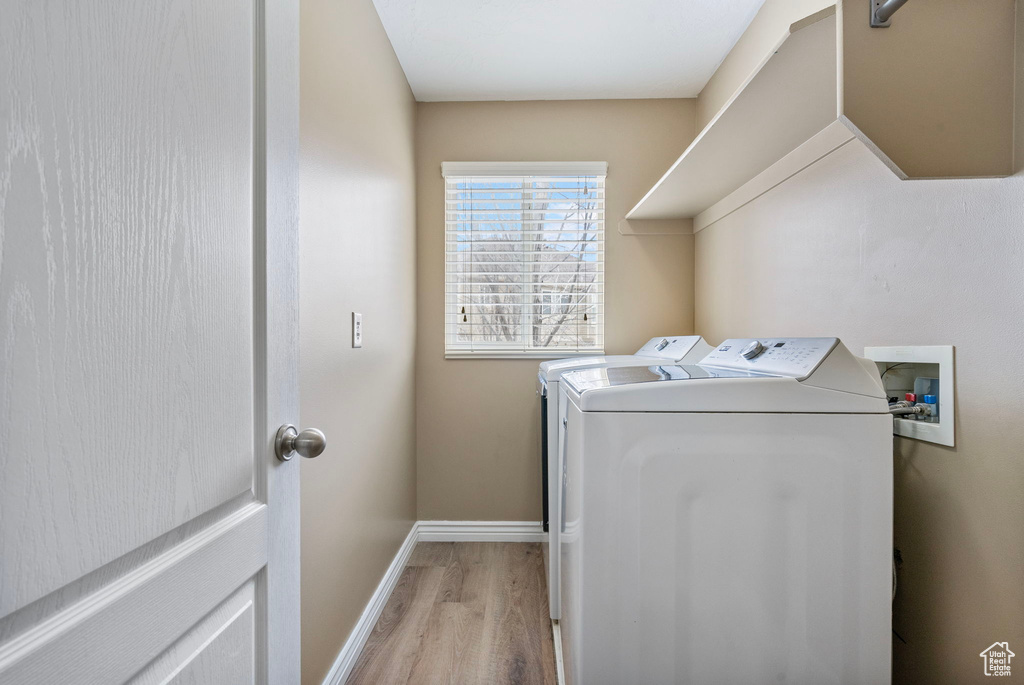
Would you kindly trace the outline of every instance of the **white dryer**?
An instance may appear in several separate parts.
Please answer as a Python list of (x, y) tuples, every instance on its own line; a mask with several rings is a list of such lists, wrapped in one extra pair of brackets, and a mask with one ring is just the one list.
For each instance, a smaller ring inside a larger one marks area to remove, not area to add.
[(560, 530), (561, 636), (567, 683), (573, 685), (742, 684), (746, 683), (853, 684), (890, 682), (892, 513), (892, 421), (876, 365), (856, 357), (836, 338), (728, 340), (695, 366), (667, 365), (584, 370), (563, 374), (560, 392), (567, 402)]
[(558, 527), (548, 525), (552, 517), (557, 518), (560, 492), (558, 476), (560, 462), (558, 458), (559, 428), (562, 416), (558, 410), (558, 385), (561, 375), (567, 371), (644, 364), (671, 363), (696, 363), (713, 349), (699, 336), (669, 336), (652, 338), (632, 355), (589, 356), (559, 359), (541, 362), (538, 374), (538, 394), (540, 398), (541, 422), (541, 459), (543, 524), (547, 541), (544, 545), (544, 551), (551, 618), (558, 619), (560, 609), (557, 541)]

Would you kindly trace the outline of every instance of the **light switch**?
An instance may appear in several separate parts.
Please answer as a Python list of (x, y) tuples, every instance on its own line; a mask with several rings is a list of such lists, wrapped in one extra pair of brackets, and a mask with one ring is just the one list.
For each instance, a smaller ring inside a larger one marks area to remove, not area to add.
[(352, 314), (352, 348), (362, 348), (362, 314), (354, 312)]

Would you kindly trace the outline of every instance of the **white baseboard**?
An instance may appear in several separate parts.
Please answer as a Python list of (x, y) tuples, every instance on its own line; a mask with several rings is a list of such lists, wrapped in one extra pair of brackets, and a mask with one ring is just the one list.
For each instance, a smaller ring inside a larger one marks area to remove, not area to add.
[(546, 535), (540, 522), (518, 521), (420, 521), (418, 525), (419, 541), (440, 542), (542, 542)]
[(556, 679), (557, 685), (565, 685), (564, 664), (559, 620), (551, 620), (552, 629), (555, 655), (556, 665)]
[(546, 537), (541, 522), (475, 521), (419, 521), (414, 524), (383, 577), (324, 680), (322, 685), (344, 685), (400, 577), (417, 542), (542, 542)]
[(418, 539), (418, 523), (414, 523), (407, 537), (402, 544), (340, 652), (325, 679), (323, 685), (344, 685), (348, 678), (372, 630), (381, 614), (405, 567)]

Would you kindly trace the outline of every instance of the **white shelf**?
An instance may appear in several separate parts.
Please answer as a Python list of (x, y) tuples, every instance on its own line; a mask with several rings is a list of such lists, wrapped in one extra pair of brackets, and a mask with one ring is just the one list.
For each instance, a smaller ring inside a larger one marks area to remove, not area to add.
[(625, 217), (630, 220), (689, 218), (695, 217), (767, 169), (837, 120), (838, 114), (836, 9), (832, 6), (792, 25), (790, 31), (656, 184)]
[(627, 215), (622, 233), (662, 233), (669, 220), (676, 220), (675, 232), (685, 232), (691, 219), (693, 230), (699, 231), (851, 141), (862, 143), (901, 179), (1005, 177), (1013, 172), (1015, 54), (1014, 7), (1012, 0), (974, 4), (966, 16), (958, 3), (910, 3), (888, 29), (869, 28), (867, 1), (834, 5), (794, 23), (780, 41), (664, 175)]

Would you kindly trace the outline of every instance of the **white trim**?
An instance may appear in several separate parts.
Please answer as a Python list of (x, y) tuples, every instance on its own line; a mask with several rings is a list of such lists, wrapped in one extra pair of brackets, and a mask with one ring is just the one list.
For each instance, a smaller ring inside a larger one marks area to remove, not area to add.
[(620, 235), (642, 236), (663, 235), (689, 235), (694, 233), (694, 218), (676, 218), (674, 219), (636, 219), (632, 220), (622, 219), (618, 222), (617, 228)]
[(856, 138), (854, 134), (840, 119), (831, 123), (809, 139), (753, 178), (717, 202), (698, 214), (693, 221), (693, 232), (697, 233), (755, 200), (844, 146)]
[(300, 552), (300, 464), (280, 461), (273, 456), (274, 435), (282, 424), (299, 423), (299, 318), (296, 304), (299, 300), (299, 66), (300, 18), (297, 3), (256, 0), (258, 32), (256, 50), (254, 132), (256, 154), (253, 169), (253, 318), (254, 415), (255, 495), (267, 503), (267, 565), (257, 580), (256, 683), (289, 683), (301, 679)]
[(604, 349), (571, 349), (558, 347), (545, 350), (515, 351), (505, 350), (489, 351), (485, 349), (479, 349), (472, 351), (464, 351), (450, 350), (445, 352), (445, 359), (535, 359), (544, 360), (561, 359), (580, 356), (601, 356), (605, 354)]
[(347, 680), (371, 632), (376, 624), (402, 573), (416, 544), (420, 542), (542, 542), (546, 536), (541, 522), (475, 521), (417, 521), (413, 525), (335, 660), (322, 685), (343, 685)]
[(418, 526), (420, 541), (441, 542), (543, 542), (546, 537), (541, 522), (519, 521), (419, 521)]
[(560, 625), (558, 620), (554, 619), (551, 620), (556, 666), (556, 679), (557, 685), (565, 685), (564, 663), (561, 639)]
[(418, 521), (413, 526), (373, 594), (323, 682), (326, 685), (343, 685), (347, 680), (370, 634), (381, 614), (396, 585), (418, 540)]
[(442, 162), (442, 176), (468, 176), (472, 177), (495, 176), (607, 176), (608, 162), (595, 162)]

